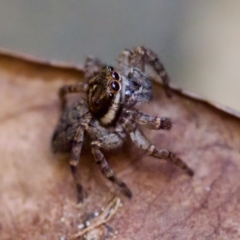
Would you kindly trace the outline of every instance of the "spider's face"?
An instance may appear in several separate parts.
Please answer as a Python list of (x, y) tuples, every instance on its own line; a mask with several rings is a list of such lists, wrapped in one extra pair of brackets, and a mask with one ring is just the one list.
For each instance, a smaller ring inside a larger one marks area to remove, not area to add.
[(89, 81), (88, 102), (89, 108), (92, 114), (99, 119), (102, 124), (107, 126), (112, 125), (117, 121), (121, 113), (122, 108), (124, 99), (124, 88), (122, 78), (112, 67), (108, 67), (103, 70), (96, 76)]

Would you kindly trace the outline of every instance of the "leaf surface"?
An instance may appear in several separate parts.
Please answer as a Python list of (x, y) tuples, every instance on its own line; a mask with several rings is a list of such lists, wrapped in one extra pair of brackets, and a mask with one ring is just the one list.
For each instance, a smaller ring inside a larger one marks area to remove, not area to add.
[[(69, 155), (56, 155), (51, 152), (50, 143), (53, 131), (60, 115), (60, 102), (57, 94), (59, 87), (67, 83), (84, 80), (81, 68), (68, 65), (43, 62), (3, 52), (0, 56), (0, 173), (0, 239), (63, 239), (67, 239), (77, 232), (80, 225), (89, 214), (102, 209), (117, 194), (121, 199), (122, 205), (107, 224), (111, 228), (109, 240), (114, 236), (118, 239), (164, 239), (168, 240), (207, 239), (240, 239), (240, 233), (240, 153), (240, 121), (238, 113), (231, 112), (173, 87), (173, 99), (166, 99), (160, 84), (154, 84), (154, 99), (150, 104), (142, 105), (141, 110), (154, 116), (171, 117), (174, 127), (169, 131), (144, 130), (149, 139), (159, 148), (167, 148), (173, 151), (187, 163), (196, 172), (193, 178), (186, 175), (178, 168), (165, 161), (157, 160), (144, 154), (129, 142), (120, 151), (105, 153), (111, 166), (120, 178), (124, 180), (133, 192), (132, 200), (126, 198), (102, 176), (88, 148), (84, 148), (81, 156), (79, 169), (87, 198), (82, 205), (76, 207), (76, 193), (68, 163)], [(102, 239), (107, 230), (106, 226), (100, 226), (91, 237), (91, 239)], [(85, 235), (85, 239), (90, 239), (90, 234)]]

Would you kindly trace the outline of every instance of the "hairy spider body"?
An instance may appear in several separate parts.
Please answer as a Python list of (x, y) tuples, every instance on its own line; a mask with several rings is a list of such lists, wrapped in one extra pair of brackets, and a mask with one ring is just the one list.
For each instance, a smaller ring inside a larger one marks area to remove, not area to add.
[(89, 90), (87, 94), (87, 98), (89, 109), (94, 116), (103, 124), (101, 125), (107, 126), (114, 125), (118, 119), (121, 113), (124, 101), (125, 101), (125, 91), (124, 89), (125, 85), (124, 81), (112, 67), (107, 67), (106, 69), (101, 71), (94, 77), (89, 81)]
[[(141, 47), (136, 49), (132, 52), (128, 50), (123, 51), (119, 58), (118, 71), (115, 71), (113, 67), (107, 67), (98, 60), (93, 58), (87, 58), (85, 66), (85, 76), (86, 82), (73, 85), (63, 86), (58, 93), (62, 101), (63, 113), (52, 137), (52, 147), (55, 152), (66, 151), (71, 151), (70, 164), (71, 170), (76, 184), (78, 196), (78, 202), (83, 200), (82, 186), (79, 179), (78, 166), (82, 145), (86, 134), (90, 137), (92, 154), (94, 155), (96, 163), (100, 166), (101, 171), (104, 176), (115, 184), (119, 186), (126, 196), (131, 197), (132, 193), (125, 183), (114, 174), (100, 149), (111, 150), (121, 147), (128, 135), (135, 145), (145, 151), (153, 157), (168, 160), (184, 170), (192, 177), (193, 171), (180, 159), (176, 157), (173, 153), (165, 149), (158, 150), (155, 146), (150, 143), (139, 127), (142, 126), (152, 129), (171, 129), (171, 122), (169, 118), (164, 118), (153, 117), (143, 113), (134, 108), (137, 103), (148, 102), (153, 98), (152, 84), (151, 80), (145, 75), (144, 68), (146, 64), (150, 64), (162, 78), (166, 94), (169, 95), (168, 78), (165, 70), (155, 54), (151, 50)], [(66, 105), (65, 95), (72, 92), (84, 92), (86, 95), (86, 99), (81, 99), (69, 107), (64, 106)]]

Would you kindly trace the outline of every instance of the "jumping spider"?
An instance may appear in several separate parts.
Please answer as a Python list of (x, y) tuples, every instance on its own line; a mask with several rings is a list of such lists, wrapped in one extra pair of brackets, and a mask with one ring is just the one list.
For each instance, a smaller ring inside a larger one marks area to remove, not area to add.
[[(174, 164), (183, 169), (188, 175), (192, 176), (193, 172), (183, 161), (175, 156), (175, 154), (165, 149), (157, 149), (148, 140), (139, 127), (142, 126), (151, 129), (171, 129), (171, 119), (164, 117), (153, 117), (143, 113), (134, 108), (137, 103), (148, 102), (152, 100), (153, 95), (151, 79), (144, 72), (145, 65), (150, 65), (162, 78), (165, 91), (168, 97), (170, 93), (168, 86), (169, 78), (163, 66), (155, 53), (150, 50), (143, 47), (139, 47), (131, 51), (125, 50), (120, 54), (116, 71), (113, 67), (102, 64), (99, 60), (92, 58), (87, 59), (85, 65), (85, 82), (72, 85), (67, 85), (60, 88), (59, 95), (62, 102), (63, 112), (52, 138), (52, 147), (55, 152), (67, 151), (71, 151), (70, 165), (71, 169), (77, 189), (78, 197), (78, 201), (83, 201), (83, 191), (79, 179), (78, 166), (81, 150), (85, 135), (89, 136), (91, 140), (91, 151), (104, 176), (115, 184), (119, 186), (125, 195), (130, 198), (132, 194), (130, 190), (124, 182), (115, 175), (104, 156), (101, 149), (112, 150), (120, 147), (128, 136), (136, 146), (156, 158), (169, 160)], [(68, 93), (79, 93), (83, 91), (86, 95), (86, 99), (81, 99), (69, 107), (65, 107), (66, 103), (65, 95)]]

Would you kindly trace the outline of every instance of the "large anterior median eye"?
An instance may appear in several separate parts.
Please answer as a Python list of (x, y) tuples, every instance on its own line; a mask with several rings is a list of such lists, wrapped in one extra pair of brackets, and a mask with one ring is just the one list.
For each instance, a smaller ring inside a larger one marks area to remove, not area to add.
[(117, 81), (113, 81), (112, 80), (111, 85), (112, 90), (117, 91), (119, 91), (120, 87), (119, 83)]
[(113, 79), (118, 80), (119, 80), (119, 74), (116, 72), (112, 72), (111, 74)]

